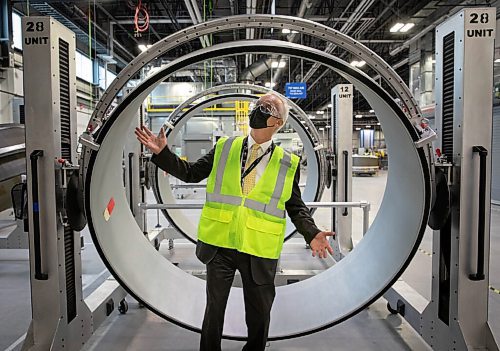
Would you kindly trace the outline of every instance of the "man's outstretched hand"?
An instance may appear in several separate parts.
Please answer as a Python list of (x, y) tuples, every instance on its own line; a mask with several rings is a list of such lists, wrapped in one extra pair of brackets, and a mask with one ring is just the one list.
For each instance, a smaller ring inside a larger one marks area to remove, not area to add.
[(315, 258), (317, 254), (319, 258), (326, 258), (327, 256), (327, 250), (332, 256), (334, 252), (328, 241), (327, 237), (331, 236), (335, 236), (335, 232), (328, 232), (324, 231), (317, 234), (314, 239), (310, 242), (310, 246), (312, 251), (312, 256)]
[(158, 135), (159, 136), (154, 135), (146, 126), (142, 125), (140, 129), (136, 127), (135, 132), (137, 139), (154, 154), (158, 154), (166, 147), (167, 143), (165, 132), (163, 126)]

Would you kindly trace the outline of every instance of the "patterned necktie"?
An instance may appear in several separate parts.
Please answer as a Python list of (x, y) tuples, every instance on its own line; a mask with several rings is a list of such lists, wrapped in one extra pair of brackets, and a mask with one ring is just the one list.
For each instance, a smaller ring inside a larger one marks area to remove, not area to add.
[[(243, 187), (243, 193), (245, 196), (249, 194), (252, 189), (254, 188), (256, 181), (256, 167), (254, 167), (252, 171), (244, 178)], [(258, 157), (258, 152), (260, 148), (260, 145), (255, 143), (252, 146), (249, 160), (246, 162), (246, 166), (245, 169), (247, 169)]]

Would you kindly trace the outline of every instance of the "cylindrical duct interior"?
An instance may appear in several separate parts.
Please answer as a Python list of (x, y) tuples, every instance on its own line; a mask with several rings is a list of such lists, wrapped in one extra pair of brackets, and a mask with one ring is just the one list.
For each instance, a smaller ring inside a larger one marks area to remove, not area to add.
[[(388, 151), (391, 158), (385, 194), (377, 215), (365, 236), (352, 252), (334, 266), (311, 278), (294, 284), (278, 287), (271, 317), (270, 340), (294, 337), (314, 332), (339, 323), (357, 313), (374, 301), (401, 275), (416, 251), (426, 226), (430, 201), (429, 170), (423, 150), (416, 147), (417, 134), (402, 110), (378, 84), (360, 70), (327, 53), (300, 45), (274, 40), (254, 40), (215, 45), (189, 54), (172, 62), (162, 71), (144, 81), (113, 111), (99, 132), (96, 141), (101, 147), (90, 155), (85, 182), (85, 207), (91, 233), (97, 249), (106, 265), (123, 287), (140, 302), (160, 316), (191, 330), (200, 331), (205, 305), (205, 282), (180, 270), (157, 252), (141, 232), (130, 211), (122, 184), (122, 154), (124, 138), (138, 109), (152, 89), (170, 74), (192, 63), (233, 54), (254, 53), (273, 53), (305, 58), (328, 66), (356, 86), (376, 112), (385, 133)], [(227, 338), (242, 339), (246, 337), (243, 296), (241, 288), (232, 288), (227, 307), (224, 334)], [(115, 201), (115, 206), (109, 218), (103, 214), (110, 201)]]
[[(294, 112), (291, 112), (288, 121), (299, 136), (303, 143), (307, 159), (307, 167), (308, 171), (305, 186), (302, 192), (302, 197), (305, 202), (310, 201), (319, 201), (324, 190), (325, 183), (321, 176), (326, 170), (321, 167), (326, 163), (320, 159), (325, 154), (320, 150), (315, 150), (315, 146), (311, 137), (308, 131)], [(176, 136), (190, 118), (199, 113), (205, 108), (213, 105), (235, 100), (252, 102), (257, 100), (258, 96), (249, 94), (237, 93), (227, 94), (207, 99), (197, 104), (184, 113), (179, 118), (175, 118), (174, 126), (173, 130), (169, 129), (166, 134), (168, 140), (174, 140)], [(179, 209), (166, 209), (161, 211), (170, 223), (175, 227), (178, 232), (192, 242), (196, 242), (197, 238), (197, 223), (194, 223), (192, 217), (188, 218), (183, 210)], [(173, 204), (177, 203), (170, 184), (169, 176), (164, 173), (161, 169), (157, 168), (153, 182), (153, 190), (158, 203)], [(295, 234), (296, 230), (287, 215), (287, 227), (285, 235), (285, 240), (287, 240)]]

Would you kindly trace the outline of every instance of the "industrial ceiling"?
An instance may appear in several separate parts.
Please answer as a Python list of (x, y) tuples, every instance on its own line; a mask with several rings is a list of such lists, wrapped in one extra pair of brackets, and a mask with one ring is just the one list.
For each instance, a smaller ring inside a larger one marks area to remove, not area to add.
[[(497, 1), (468, 1), (450, 0), (446, 1), (392, 0), (182, 0), (124, 0), (72, 1), (50, 0), (46, 1), (31, 1), (29, 10), (26, 1), (12, 1), (14, 8), (23, 13), (51, 15), (76, 32), (78, 40), (77, 47), (92, 56), (117, 61), (116, 70), (119, 71), (140, 52), (139, 45), (148, 45), (191, 25), (212, 19), (239, 14), (277, 14), (303, 17), (332, 27), (362, 42), (391, 64), (407, 83), (409, 78), (409, 66), (411, 59), (411, 45), (417, 43), (416, 39), (432, 32), (436, 24), (462, 6), (496, 5)], [(273, 79), (276, 90), (283, 91), (286, 82), (306, 81), (308, 89), (307, 98), (297, 101), (298, 105), (307, 112), (323, 108), (329, 103), (331, 86), (343, 81), (339, 75), (324, 67), (305, 60), (294, 59), (281, 69), (256, 71), (264, 73), (255, 79), (258, 84)], [(353, 59), (333, 46), (325, 48), (325, 42), (317, 39), (279, 31), (242, 29), (238, 31), (220, 33), (179, 47), (173, 55), (178, 57), (200, 47), (236, 39), (280, 39), (299, 43), (335, 54), (348, 62)], [(264, 55), (242, 55), (235, 57), (238, 77), (248, 73), (247, 69), (253, 62), (254, 66), (266, 61)], [(362, 96), (354, 96), (354, 111), (368, 111), (370, 108)], [(398, 22), (416, 24), (405, 33), (389, 31)], [(220, 81), (220, 77), (198, 70), (198, 80)], [(370, 76), (375, 76), (366, 65), (365, 70)], [(89, 42), (92, 46), (89, 54)]]

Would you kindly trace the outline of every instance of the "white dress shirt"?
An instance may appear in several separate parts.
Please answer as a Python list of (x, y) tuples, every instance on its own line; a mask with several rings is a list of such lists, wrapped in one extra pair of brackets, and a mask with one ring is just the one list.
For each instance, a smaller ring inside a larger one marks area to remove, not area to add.
[[(256, 171), (256, 183), (258, 182), (264, 171), (270, 159), (271, 153), (267, 153), (257, 165), (255, 169)], [(247, 169), (249, 166), (248, 161), (250, 157), (252, 147), (256, 142), (249, 133), (247, 143), (248, 150), (247, 157), (247, 162), (245, 165)], [(267, 149), (271, 144), (273, 140), (270, 140), (262, 144), (261, 143), (257, 153), (257, 158), (261, 156)]]

